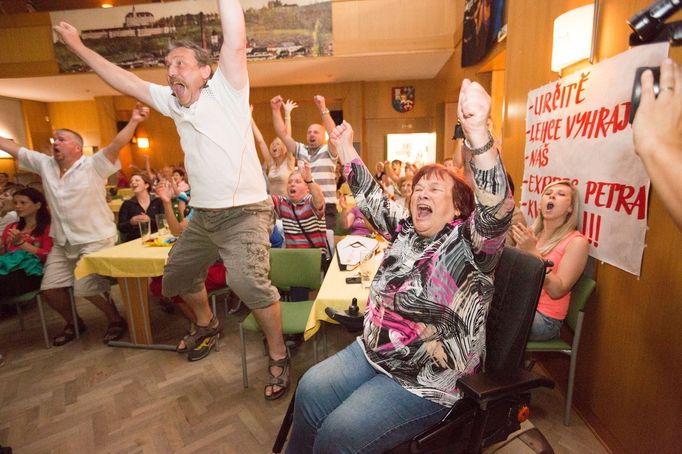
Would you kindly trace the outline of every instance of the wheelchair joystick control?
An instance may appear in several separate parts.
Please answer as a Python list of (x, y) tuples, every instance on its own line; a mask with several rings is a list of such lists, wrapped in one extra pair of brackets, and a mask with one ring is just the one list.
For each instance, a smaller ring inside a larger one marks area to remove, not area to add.
[(359, 308), (357, 304), (357, 298), (353, 298), (351, 304), (346, 312), (350, 316), (355, 317), (359, 315)]
[(352, 333), (362, 331), (364, 317), (361, 313), (357, 303), (357, 299), (353, 297), (351, 304), (347, 310), (337, 310), (331, 307), (326, 307), (325, 312), (331, 319), (339, 323)]

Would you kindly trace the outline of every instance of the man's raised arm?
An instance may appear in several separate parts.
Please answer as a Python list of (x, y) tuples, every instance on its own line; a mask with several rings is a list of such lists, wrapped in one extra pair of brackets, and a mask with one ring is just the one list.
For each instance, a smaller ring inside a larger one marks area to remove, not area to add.
[(102, 151), (109, 160), (114, 164), (118, 158), (118, 154), (121, 148), (131, 140), (135, 132), (137, 125), (144, 121), (148, 118), (150, 112), (149, 108), (138, 103), (133, 110), (131, 118), (127, 124), (115, 137), (110, 144), (105, 147)]
[(4, 151), (11, 155), (13, 158), (17, 159), (18, 157), (19, 150), (21, 146), (10, 139), (0, 137), (0, 150)]
[(219, 66), (226, 80), (236, 89), (242, 89), (246, 85), (248, 78), (246, 60), (246, 35), (244, 14), (239, 0), (219, 0), (219, 5), (223, 38), (223, 42), (220, 54), (219, 62)]
[(134, 97), (144, 103), (151, 106), (155, 106), (150, 93), (149, 83), (141, 79), (134, 74), (110, 62), (94, 51), (85, 46), (81, 40), (77, 29), (71, 25), (65, 22), (61, 22), (53, 28), (59, 36), (60, 40), (66, 45), (68, 49), (80, 58), (101, 78), (108, 84), (115, 89), (124, 94)]

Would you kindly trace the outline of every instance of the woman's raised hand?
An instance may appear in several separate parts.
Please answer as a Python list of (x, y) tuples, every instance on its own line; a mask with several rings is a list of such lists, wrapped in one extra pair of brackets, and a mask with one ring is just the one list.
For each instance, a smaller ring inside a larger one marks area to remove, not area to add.
[(340, 148), (338, 147), (348, 146), (352, 147), (353, 131), (351, 125), (347, 122), (343, 120), (343, 123), (335, 127), (330, 136), (330, 140), (335, 147)]
[(489, 141), (488, 121), (491, 105), (491, 98), (482, 86), (476, 82), (464, 78), (460, 91), (457, 110), (459, 120), (471, 148), (479, 148), (485, 145)]
[(298, 108), (298, 104), (294, 101), (290, 100), (285, 100), (287, 101), (283, 103), (283, 108), (285, 115), (289, 115), (293, 109)]

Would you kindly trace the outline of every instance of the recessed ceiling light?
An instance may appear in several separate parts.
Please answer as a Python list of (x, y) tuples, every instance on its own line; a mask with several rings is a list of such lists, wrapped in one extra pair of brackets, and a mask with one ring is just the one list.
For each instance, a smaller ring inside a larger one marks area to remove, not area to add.
[(103, 8), (111, 8), (113, 5), (110, 3), (102, 3), (101, 6)]

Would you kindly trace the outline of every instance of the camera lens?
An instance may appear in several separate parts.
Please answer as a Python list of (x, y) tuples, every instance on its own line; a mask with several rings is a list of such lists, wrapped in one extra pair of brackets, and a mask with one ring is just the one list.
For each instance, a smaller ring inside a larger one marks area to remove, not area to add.
[(634, 15), (627, 21), (634, 33), (643, 41), (648, 41), (654, 38), (664, 26), (664, 21), (678, 9), (682, 5), (682, 0), (660, 0), (647, 7), (640, 11)]

